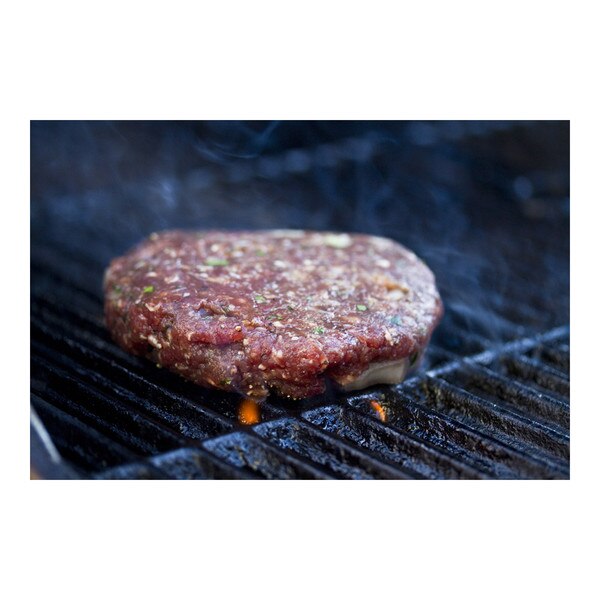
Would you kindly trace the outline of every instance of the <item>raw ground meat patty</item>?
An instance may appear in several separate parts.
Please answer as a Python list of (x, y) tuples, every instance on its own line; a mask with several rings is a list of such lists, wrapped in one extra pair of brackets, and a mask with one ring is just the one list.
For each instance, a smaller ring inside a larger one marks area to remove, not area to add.
[(323, 393), (327, 378), (345, 389), (356, 389), (375, 383), (399, 383), (420, 357), (442, 315), (442, 305), (431, 270), (409, 250), (390, 239), (366, 235), (289, 230), (262, 231), (169, 231), (153, 234), (126, 255), (112, 261), (104, 276), (106, 323), (116, 341), (127, 351), (146, 357), (200, 385), (235, 391), (254, 398), (266, 397), (270, 390), (295, 399)]

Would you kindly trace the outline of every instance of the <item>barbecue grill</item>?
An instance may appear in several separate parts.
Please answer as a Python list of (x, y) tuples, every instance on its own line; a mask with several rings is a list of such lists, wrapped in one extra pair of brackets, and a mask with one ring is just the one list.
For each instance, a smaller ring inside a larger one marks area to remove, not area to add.
[[(119, 479), (170, 478), (470, 478), (569, 478), (569, 125), (564, 122), (485, 122), (149, 123), (32, 122), (31, 133), (31, 460), (35, 477)], [(346, 393), (331, 389), (319, 397), (297, 402), (273, 398), (260, 405), (260, 421), (247, 426), (240, 421), (240, 398), (200, 388), (121, 350), (111, 340), (103, 324), (102, 276), (107, 263), (154, 230), (179, 227), (248, 229), (277, 227), (355, 231), (391, 237), (416, 251), (435, 272), (447, 313), (433, 338), (422, 369), (402, 384)]]

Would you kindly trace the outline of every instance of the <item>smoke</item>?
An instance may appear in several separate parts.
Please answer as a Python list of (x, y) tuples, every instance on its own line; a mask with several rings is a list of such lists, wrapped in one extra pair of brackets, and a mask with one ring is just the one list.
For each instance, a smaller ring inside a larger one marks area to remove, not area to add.
[(227, 163), (234, 159), (254, 159), (260, 156), (268, 147), (273, 134), (280, 122), (274, 121), (263, 123), (256, 123), (254, 127), (248, 124), (237, 121), (216, 121), (207, 123), (207, 132), (195, 141), (195, 148), (199, 156), (212, 163), (221, 164)]
[[(299, 228), (353, 231), (390, 237), (412, 248), (435, 271), (447, 313), (436, 339), (443, 349), (465, 355), (486, 345), (568, 321), (568, 128), (563, 125), (496, 122), (229, 122), (202, 123), (160, 122), (32, 122), (31, 133), (32, 244), (54, 245), (71, 254), (103, 265), (153, 231), (170, 228), (225, 228), (232, 229)], [(549, 303), (545, 290), (551, 290), (556, 299)]]

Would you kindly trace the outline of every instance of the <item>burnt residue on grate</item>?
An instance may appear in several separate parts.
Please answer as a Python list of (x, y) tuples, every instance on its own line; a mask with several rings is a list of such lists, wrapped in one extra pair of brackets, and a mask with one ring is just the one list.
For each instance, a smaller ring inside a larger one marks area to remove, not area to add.
[[(71, 476), (101, 478), (245, 479), (250, 478), (450, 479), (525, 478), (569, 478), (569, 303), (568, 126), (561, 123), (373, 123), (241, 125), (239, 137), (229, 138), (235, 125), (86, 125), (86, 135), (79, 139), (77, 123), (32, 125), (31, 360), (31, 403)], [(403, 384), (344, 394), (331, 389), (323, 396), (299, 402), (270, 399), (259, 407), (256, 425), (241, 425), (239, 397), (202, 389), (121, 350), (111, 341), (103, 324), (101, 277), (109, 260), (152, 231), (169, 227), (292, 227), (357, 231), (388, 236), (414, 248), (436, 272), (447, 313), (434, 336), (421, 372)], [(34, 465), (43, 445), (31, 445)], [(245, 147), (227, 146), (232, 138)]]

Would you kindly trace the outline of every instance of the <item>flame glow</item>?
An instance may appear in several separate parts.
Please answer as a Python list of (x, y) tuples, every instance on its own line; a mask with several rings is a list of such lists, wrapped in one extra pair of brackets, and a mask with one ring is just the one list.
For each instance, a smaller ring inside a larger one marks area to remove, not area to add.
[(386, 414), (384, 409), (379, 402), (375, 401), (371, 401), (370, 404), (377, 414), (378, 418), (383, 422), (386, 422)]
[(260, 422), (260, 412), (259, 405), (254, 401), (250, 399), (246, 398), (241, 401), (238, 414), (238, 418), (239, 422), (245, 425), (252, 425)]

